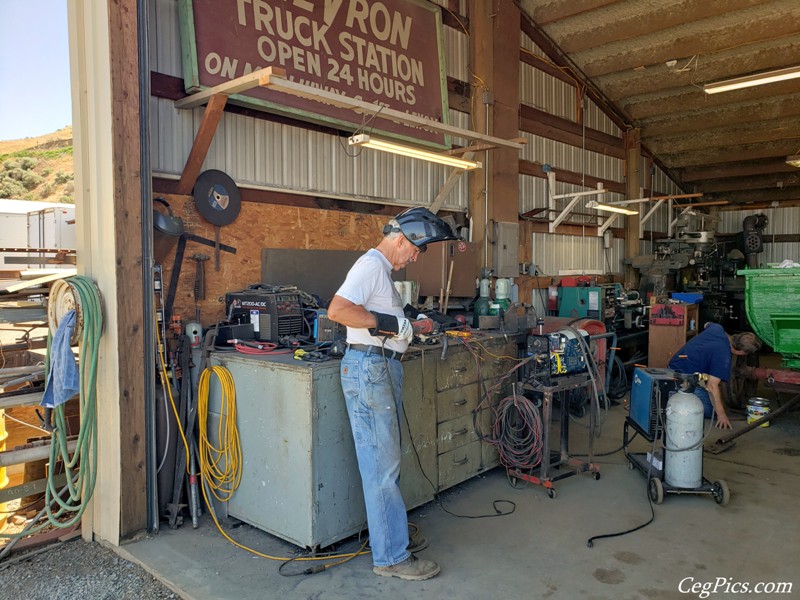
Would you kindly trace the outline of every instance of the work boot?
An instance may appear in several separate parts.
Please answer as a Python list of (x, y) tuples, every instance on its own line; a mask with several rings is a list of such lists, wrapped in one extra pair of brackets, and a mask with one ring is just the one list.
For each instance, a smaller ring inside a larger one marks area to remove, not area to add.
[(389, 577), (396, 577), (406, 580), (424, 580), (429, 579), (435, 576), (440, 572), (440, 568), (438, 564), (432, 561), (418, 558), (412, 554), (409, 558), (402, 562), (391, 566), (383, 567), (374, 566), (373, 572), (378, 575)]
[(425, 549), (429, 546), (429, 542), (427, 538), (423, 535), (418, 533), (411, 536), (407, 548), (408, 552), (413, 554), (421, 551)]

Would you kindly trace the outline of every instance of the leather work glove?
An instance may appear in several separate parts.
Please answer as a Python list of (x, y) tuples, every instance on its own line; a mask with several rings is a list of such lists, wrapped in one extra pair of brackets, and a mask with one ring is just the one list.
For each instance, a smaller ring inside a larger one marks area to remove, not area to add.
[(414, 333), (411, 323), (407, 318), (375, 312), (371, 313), (375, 315), (377, 322), (376, 327), (369, 329), (369, 333), (374, 336), (381, 336), (401, 340), (406, 340), (410, 343), (412, 341)]

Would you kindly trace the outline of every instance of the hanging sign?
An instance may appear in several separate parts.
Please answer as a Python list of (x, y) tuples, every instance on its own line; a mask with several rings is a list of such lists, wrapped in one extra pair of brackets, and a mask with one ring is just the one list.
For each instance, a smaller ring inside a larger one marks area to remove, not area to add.
[[(284, 68), (289, 80), (356, 99), (446, 123), (447, 109), (447, 90), (443, 56), (441, 8), (421, 0), (179, 0), (184, 77), (187, 93), (214, 86), (268, 66)], [(438, 147), (447, 147), (446, 136), (378, 119), (368, 124), (369, 116), (256, 86), (244, 93), (230, 96), (229, 102), (355, 131), (363, 126), (366, 133), (381, 134)]]

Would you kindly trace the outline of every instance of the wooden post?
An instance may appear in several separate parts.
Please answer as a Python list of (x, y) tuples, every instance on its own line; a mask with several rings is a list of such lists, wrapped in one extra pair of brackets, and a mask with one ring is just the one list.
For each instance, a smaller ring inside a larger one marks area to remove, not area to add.
[[(471, 84), (475, 89), (472, 116), (475, 130), (500, 138), (516, 138), (519, 134), (519, 67), (520, 12), (513, 0), (497, 0), (489, 3), (484, 0), (469, 0), (470, 28), (470, 57), (471, 69), (474, 74)], [(491, 225), (495, 222), (518, 222), (519, 204), (519, 151), (505, 148), (498, 148), (476, 156), (484, 162), (483, 169), (470, 172), (470, 213), (473, 218), (473, 241), (484, 243), (480, 266), (492, 266), (493, 262)]]
[[(625, 164), (626, 186), (626, 198), (633, 199), (640, 197), (640, 189), (642, 185), (641, 162), (641, 141), (639, 129), (631, 129), (625, 133), (625, 144), (626, 160)], [(639, 215), (630, 215), (625, 217), (625, 258), (632, 258), (640, 255), (639, 223), (640, 219)], [(630, 266), (625, 266), (625, 286), (629, 289), (637, 289), (639, 282), (638, 272)]]

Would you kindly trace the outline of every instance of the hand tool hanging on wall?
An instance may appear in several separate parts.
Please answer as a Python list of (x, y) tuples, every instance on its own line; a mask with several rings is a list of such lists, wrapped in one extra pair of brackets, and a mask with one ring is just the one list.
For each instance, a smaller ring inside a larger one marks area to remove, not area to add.
[[(177, 289), (177, 285), (179, 277), (185, 249), (186, 242), (191, 241), (213, 247), (215, 242), (206, 238), (189, 233), (184, 233), (179, 239), (168, 288), (165, 304), (165, 315), (168, 320), (171, 319), (174, 302)], [(236, 248), (223, 244), (219, 244), (219, 250), (235, 254), (237, 252)]]
[(194, 290), (194, 297), (196, 308), (196, 321), (200, 324), (200, 314), (199, 301), (205, 300), (205, 287), (204, 264), (209, 258), (209, 256), (201, 253), (197, 253), (192, 256), (192, 259), (196, 261), (196, 268)]
[(239, 214), (241, 207), (240, 193), (235, 183), (228, 175), (221, 171), (213, 169), (205, 171), (199, 175), (193, 189), (194, 200), (198, 211), (204, 219), (215, 226), (215, 270), (220, 271), (220, 262), (219, 228), (233, 222)]

